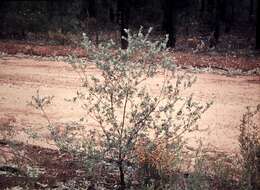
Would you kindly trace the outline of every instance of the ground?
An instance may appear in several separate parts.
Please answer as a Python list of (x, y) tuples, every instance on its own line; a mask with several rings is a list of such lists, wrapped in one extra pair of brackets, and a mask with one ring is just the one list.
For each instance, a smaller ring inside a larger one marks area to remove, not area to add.
[[(46, 110), (51, 121), (57, 123), (61, 124), (68, 121), (79, 121), (85, 113), (78, 104), (74, 104), (66, 100), (76, 95), (76, 91), (80, 88), (80, 81), (76, 73), (67, 63), (60, 61), (53, 61), (33, 56), (26, 56), (19, 54), (13, 45), (0, 42), (0, 50), (10, 54), (2, 54), (0, 58), (0, 122), (12, 121), (15, 128), (15, 134), (14, 139), (17, 142), (29, 143), (29, 145), (18, 145), (25, 150), (27, 156), (32, 158), (38, 166), (56, 170), (56, 174), (48, 171), (50, 178), (68, 179), (73, 176), (78, 166), (72, 164), (68, 166), (67, 164), (74, 159), (67, 155), (62, 155), (57, 151), (55, 146), (49, 144), (44, 141), (28, 139), (23, 130), (29, 127), (40, 132), (46, 140), (50, 136), (44, 127), (48, 124), (39, 111), (33, 108), (28, 105), (32, 96), (36, 94), (38, 88), (43, 95), (54, 96), (53, 102)], [(202, 72), (194, 74), (197, 76), (197, 81), (191, 89), (185, 93), (187, 95), (193, 93), (195, 99), (205, 103), (212, 100), (214, 102), (212, 106), (203, 116), (199, 122), (199, 126), (203, 131), (190, 135), (189, 144), (192, 146), (198, 139), (202, 139), (205, 146), (218, 151), (234, 153), (239, 151), (239, 146), (237, 138), (239, 134), (238, 127), (243, 114), (246, 110), (246, 106), (254, 106), (260, 103), (260, 76), (256, 74), (252, 75), (227, 75)], [(229, 71), (229, 69), (240, 69), (244, 71), (259, 69), (260, 65), (260, 61), (259, 57), (237, 57), (229, 55), (202, 55), (176, 52), (174, 55), (178, 64), (186, 67), (191, 65), (201, 67), (210, 66), (219, 70)], [(27, 50), (22, 44), (18, 49), (24, 51), (36, 51), (32, 48), (38, 48), (39, 53), (32, 53), (38, 55), (66, 55), (70, 53), (72, 49), (64, 47), (27, 46)], [(5, 177), (0, 175), (0, 185), (10, 185), (20, 184), (19, 180), (23, 181), (22, 177), (14, 183), (12, 177)], [(152, 90), (154, 89), (154, 84), (161, 80), (161, 75), (149, 82)], [(98, 75), (97, 70), (91, 62), (89, 66), (91, 74)], [(8, 150), (8, 145), (0, 144), (0, 151)], [(95, 127), (95, 123), (89, 120), (88, 127)], [(45, 176), (40, 182), (45, 184), (49, 176)], [(75, 51), (80, 52), (84, 55), (81, 49)], [(260, 127), (260, 119), (257, 123)], [(39, 157), (43, 159), (35, 159)], [(65, 171), (64, 175), (61, 173)]]

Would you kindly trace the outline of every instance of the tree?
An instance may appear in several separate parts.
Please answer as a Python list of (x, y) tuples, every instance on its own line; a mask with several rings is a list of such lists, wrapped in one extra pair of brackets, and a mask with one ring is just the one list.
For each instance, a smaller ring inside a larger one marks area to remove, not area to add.
[(96, 1), (94, 0), (83, 0), (82, 3), (82, 8), (80, 14), (80, 18), (83, 20), (88, 17), (92, 18), (97, 16), (96, 3)]
[(208, 1), (211, 2), (210, 5), (210, 10), (211, 10), (215, 13), (213, 19), (214, 20), (212, 26), (212, 31), (213, 29), (212, 34), (213, 34), (211, 39), (210, 40), (210, 47), (215, 47), (218, 42), (220, 34), (220, 29), (221, 13), (221, 0), (217, 0), (213, 1)]
[(163, 15), (163, 28), (169, 36), (169, 41), (168, 39), (167, 47), (175, 47), (176, 39), (176, 25), (177, 9), (175, 0), (164, 0), (162, 1)]
[(205, 0), (201, 0), (200, 3), (200, 17), (202, 18), (204, 14), (205, 8)]
[(3, 32), (4, 31), (3, 28), (4, 30), (3, 23), (4, 25), (4, 21), (5, 17), (4, 19), (6, 11), (4, 10), (8, 8), (5, 4), (6, 2), (5, 1), (1, 1), (0, 4), (0, 23), (1, 21), (0, 28), (0, 37), (4, 37)]
[(129, 25), (130, 6), (130, 5), (129, 1), (121, 0), (117, 0), (117, 13), (119, 21), (120, 26), (121, 38), (121, 47), (122, 49), (126, 49), (128, 45), (127, 38), (127, 32), (124, 30), (128, 29)]
[(253, 16), (254, 10), (254, 0), (250, 0), (249, 11), (249, 21), (251, 21)]
[(53, 18), (54, 14), (53, 15), (54, 11), (54, 2), (52, 1), (47, 1), (46, 6), (47, 11), (47, 15), (49, 22), (51, 22)]
[(257, 19), (256, 28), (256, 49), (260, 49), (260, 3), (258, 0), (257, 3), (257, 16), (256, 21)]
[(222, 0), (220, 3), (220, 10), (221, 18), (223, 22), (225, 25), (225, 31), (227, 34), (230, 30), (230, 27), (231, 23), (229, 18), (228, 17), (228, 8), (227, 10), (228, 6), (228, 1), (226, 0)]

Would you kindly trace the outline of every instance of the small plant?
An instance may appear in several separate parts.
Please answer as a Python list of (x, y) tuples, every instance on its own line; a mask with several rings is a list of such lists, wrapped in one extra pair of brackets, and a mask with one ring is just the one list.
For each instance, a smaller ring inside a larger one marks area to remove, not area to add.
[(27, 176), (31, 177), (32, 178), (38, 178), (42, 172), (40, 168), (36, 167), (32, 167), (28, 165), (26, 168), (27, 170)]
[[(88, 59), (86, 60), (71, 57), (70, 63), (82, 79), (82, 86), (81, 90), (77, 91), (77, 96), (73, 98), (73, 101), (79, 101), (86, 113), (86, 118), (96, 123), (97, 126), (91, 130), (84, 126), (76, 124), (66, 126), (62, 135), (55, 132), (55, 127), (50, 128), (56, 142), (60, 149), (74, 154), (85, 163), (89, 171), (93, 171), (101, 168), (102, 171), (111, 170), (118, 173), (119, 184), (112, 188), (124, 189), (130, 184), (134, 171), (138, 170), (140, 161), (140, 154), (138, 151), (138, 146), (142, 141), (142, 145), (148, 154), (164, 149), (166, 154), (158, 155), (161, 160), (153, 163), (160, 176), (166, 168), (172, 172), (181, 164), (182, 151), (185, 146), (185, 134), (194, 131), (198, 129), (196, 122), (200, 119), (202, 114), (208, 109), (211, 103), (201, 104), (194, 101), (192, 96), (184, 97), (181, 93), (195, 82), (196, 78), (183, 71), (177, 71), (177, 68), (168, 55), (168, 50), (166, 46), (168, 38), (167, 36), (163, 42), (158, 41), (152, 42), (149, 39), (151, 28), (145, 36), (141, 28), (137, 34), (132, 34), (128, 29), (128, 48), (124, 50), (115, 48), (115, 43), (111, 41), (105, 44), (100, 44), (97, 50), (89, 40), (86, 35), (83, 35), (83, 45), (87, 51)], [(94, 62), (99, 72), (98, 76), (90, 75), (88, 70), (90, 61)], [(46, 99), (38, 97), (31, 102), (41, 109), (46, 117), (44, 106), (40, 100)], [(173, 158), (164, 167), (162, 163), (169, 156)], [(95, 180), (101, 176), (101, 173)]]
[(239, 127), (240, 133), (239, 139), (241, 156), (242, 156), (243, 168), (242, 184), (241, 185), (244, 189), (251, 190), (257, 189), (260, 188), (260, 129), (258, 125), (254, 122), (254, 118), (260, 119), (259, 118), (260, 109), (260, 105), (259, 104), (255, 109), (248, 107), (247, 106), (247, 111), (243, 116), (241, 123)]
[(8, 117), (1, 117), (0, 120), (0, 143), (5, 144), (3, 143), (7, 143), (8, 140), (14, 136), (15, 132), (14, 124), (16, 121), (15, 117), (11, 116), (6, 116)]

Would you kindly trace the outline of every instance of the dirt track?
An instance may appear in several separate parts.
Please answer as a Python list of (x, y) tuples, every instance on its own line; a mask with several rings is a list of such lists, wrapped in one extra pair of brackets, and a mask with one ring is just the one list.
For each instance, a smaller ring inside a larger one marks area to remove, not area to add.
[[(81, 110), (78, 105), (63, 100), (68, 99), (74, 96), (79, 85), (79, 79), (70, 66), (62, 62), (40, 61), (36, 60), (11, 56), (6, 56), (0, 58), (0, 119), (12, 117), (16, 120), (15, 126), (19, 129), (30, 126), (36, 129), (47, 124), (39, 112), (26, 104), (31, 100), (31, 95), (35, 95), (36, 90), (40, 89), (41, 93), (45, 95), (54, 95), (55, 97), (52, 105), (47, 108), (48, 115), (52, 121), (61, 122), (74, 120), (78, 120), (85, 114)], [(220, 150), (227, 151), (237, 151), (238, 147), (237, 139), (238, 133), (237, 127), (244, 112), (246, 106), (253, 106), (260, 102), (260, 76), (251, 76), (228, 77), (219, 75), (207, 74), (197, 74), (198, 80), (191, 89), (196, 99), (205, 102), (211, 100), (215, 101), (213, 105), (203, 116), (199, 124), (201, 128), (208, 129), (204, 132), (193, 135), (193, 139), (202, 137), (205, 143), (209, 143)], [(23, 141), (27, 140), (22, 133), (17, 132), (16, 139)], [(92, 66), (90, 66), (91, 72), (96, 74), (97, 70)], [(260, 121), (257, 121), (259, 125), (260, 127)], [(37, 144), (40, 142), (32, 142)]]

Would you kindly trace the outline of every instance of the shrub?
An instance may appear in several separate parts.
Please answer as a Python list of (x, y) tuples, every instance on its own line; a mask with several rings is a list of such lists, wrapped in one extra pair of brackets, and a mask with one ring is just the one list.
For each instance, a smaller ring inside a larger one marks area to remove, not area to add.
[[(77, 92), (77, 96), (73, 98), (73, 101), (79, 101), (86, 113), (86, 118), (93, 120), (97, 123), (97, 128), (91, 129), (74, 123), (66, 125), (62, 135), (56, 131), (54, 126), (50, 124), (49, 128), (56, 142), (60, 149), (73, 153), (85, 163), (89, 171), (97, 171), (98, 168), (104, 172), (113, 170), (118, 173), (119, 189), (125, 189), (131, 182), (134, 177), (133, 175), (140, 166), (140, 142), (148, 156), (162, 149), (166, 152), (161, 154), (155, 163), (151, 163), (160, 177), (164, 176), (168, 171), (173, 172), (180, 166), (185, 142), (184, 135), (198, 129), (196, 122), (209, 107), (211, 103), (201, 104), (194, 101), (192, 95), (186, 97), (181, 93), (186, 89), (192, 86), (196, 78), (183, 71), (177, 71), (177, 67), (170, 58), (168, 48), (166, 50), (167, 36), (163, 42), (157, 41), (153, 42), (149, 40), (150, 29), (145, 36), (141, 29), (136, 35), (127, 30), (128, 36), (128, 48), (124, 50), (116, 48), (115, 43), (111, 41), (105, 44), (102, 44), (96, 49), (86, 35), (83, 35), (83, 43), (88, 55), (87, 59), (79, 59), (72, 55), (69, 62), (82, 79), (82, 88)], [(98, 76), (89, 75), (89, 61), (94, 62), (99, 72)], [(46, 117), (44, 106), (38, 103), (45, 99), (39, 96), (33, 99), (32, 104), (40, 108)], [(166, 159), (166, 157), (172, 157), (164, 167), (162, 164)], [(159, 80), (152, 87), (148, 84), (154, 83), (151, 79), (155, 78)], [(102, 175), (96, 175), (97, 178)]]
[(243, 171), (242, 182), (241, 186), (245, 189), (251, 190), (260, 188), (260, 129), (258, 125), (254, 122), (254, 118), (260, 119), (259, 118), (260, 109), (260, 105), (259, 104), (255, 109), (248, 107), (247, 106), (247, 111), (243, 116), (241, 123), (239, 127), (240, 133), (239, 139), (241, 156), (242, 156), (242, 163)]

